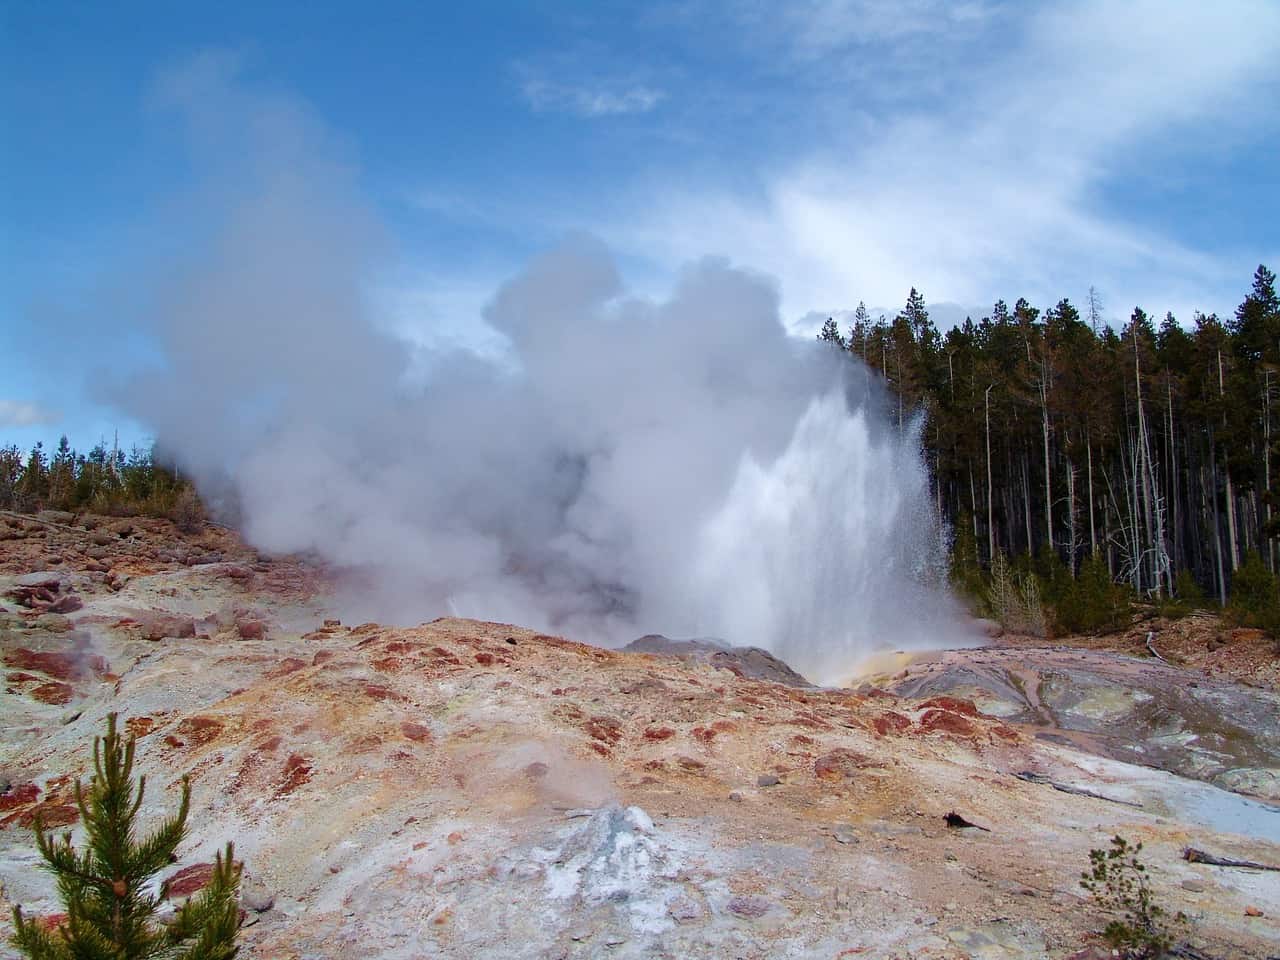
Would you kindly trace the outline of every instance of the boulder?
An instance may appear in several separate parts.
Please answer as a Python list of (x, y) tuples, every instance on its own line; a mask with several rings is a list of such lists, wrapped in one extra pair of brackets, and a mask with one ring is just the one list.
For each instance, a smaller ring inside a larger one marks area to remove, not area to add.
[(172, 615), (157, 615), (144, 622), (142, 634), (145, 640), (157, 641), (169, 638), (189, 638), (194, 637), (196, 632), (195, 623), (191, 618)]

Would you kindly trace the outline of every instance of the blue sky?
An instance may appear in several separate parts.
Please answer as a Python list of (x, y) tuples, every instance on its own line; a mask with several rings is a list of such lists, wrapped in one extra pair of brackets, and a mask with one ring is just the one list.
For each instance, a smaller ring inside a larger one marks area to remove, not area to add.
[(866, 303), (891, 310), (917, 285), (943, 322), (1022, 295), (1041, 305), (1097, 287), (1112, 319), (1140, 303), (1151, 313), (1229, 312), (1242, 297), (1257, 263), (1280, 266), (1280, 5), (1273, 2), (1039, 3), (824, 0), (783, 3), (727, 3), (18, 4), (0, 6), (0, 442), (29, 443), (65, 432), (82, 448), (119, 428), (128, 440), (149, 430), (114, 407), (103, 383), (156, 360), (156, 327), (135, 320), (170, 267), (206, 243), (201, 225), (265, 155), (292, 137), (324, 161), (319, 183), (335, 183), (369, 241), (354, 251), (386, 327), (417, 342), (490, 342), (479, 315), (498, 285), (531, 257), (584, 230), (610, 245), (632, 290), (662, 295), (682, 265), (711, 254), (775, 278), (785, 319), (800, 333), (818, 316)]

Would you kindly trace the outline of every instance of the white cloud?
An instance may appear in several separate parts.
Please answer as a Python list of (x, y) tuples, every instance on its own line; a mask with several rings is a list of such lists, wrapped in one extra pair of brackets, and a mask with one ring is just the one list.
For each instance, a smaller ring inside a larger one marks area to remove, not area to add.
[(631, 114), (643, 114), (654, 110), (666, 97), (664, 90), (639, 82), (599, 80), (570, 83), (557, 82), (548, 78), (532, 68), (526, 66), (518, 68), (521, 93), (532, 108), (540, 112), (563, 112), (590, 119)]
[[(913, 284), (933, 300), (978, 303), (1026, 294), (1044, 304), (1066, 294), (1079, 301), (1093, 283), (1124, 313), (1138, 299), (1154, 311), (1193, 305), (1214, 310), (1243, 283), (1235, 263), (1109, 209), (1103, 194), (1127, 176), (1156, 176), (1168, 160), (1212, 144), (1226, 150), (1254, 122), (1254, 137), (1276, 129), (1260, 92), (1280, 79), (1280, 6), (1244, 0), (1209, 5), (1144, 2), (1124, 6), (1095, 0), (1039, 9), (984, 39), (990, 57), (923, 83), (912, 107), (875, 116), (869, 137), (801, 146), (777, 162), (753, 198), (710, 182), (655, 189), (603, 232), (621, 248), (674, 264), (712, 251), (778, 275), (788, 316), (870, 303), (899, 303)], [(875, 17), (876, 3), (820, 3), (813, 6), (834, 51), (843, 43), (881, 41), (890, 49), (901, 40)], [(926, 3), (911, 4), (913, 37), (947, 20)], [(844, 90), (813, 108), (852, 116), (860, 108), (855, 91)], [(760, 44), (777, 48), (762, 20)], [(791, 13), (775, 25), (796, 35)], [(803, 46), (813, 56), (826, 55), (814, 41)], [(986, 22), (988, 9), (974, 7), (975, 22)]]
[(54, 424), (61, 420), (61, 414), (41, 407), (34, 403), (14, 400), (0, 399), (0, 427), (19, 428)]

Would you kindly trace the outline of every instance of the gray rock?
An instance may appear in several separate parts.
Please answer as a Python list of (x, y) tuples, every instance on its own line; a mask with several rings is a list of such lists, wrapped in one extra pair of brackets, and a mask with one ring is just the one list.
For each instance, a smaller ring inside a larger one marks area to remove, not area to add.
[(751, 894), (733, 897), (727, 904), (728, 911), (736, 916), (746, 919), (758, 919), (768, 913), (773, 906), (773, 902), (762, 896)]
[(1207, 885), (1203, 881), (1195, 879), (1188, 879), (1181, 882), (1182, 889), (1192, 892), (1198, 893), (1203, 892), (1207, 889)]
[(781, 781), (777, 776), (771, 775), (760, 775), (757, 779), (757, 786), (763, 788), (778, 785)]
[(623, 648), (624, 652), (637, 652), (671, 656), (695, 662), (704, 662), (716, 667), (727, 669), (739, 676), (775, 682), (797, 687), (813, 687), (811, 683), (769, 652), (755, 647), (736, 647), (716, 638), (697, 638), (686, 640), (673, 640), (659, 634), (651, 634), (639, 638)]
[(241, 886), (240, 902), (247, 909), (258, 913), (262, 913), (272, 909), (274, 905), (274, 896), (262, 884), (252, 881), (247, 881)]

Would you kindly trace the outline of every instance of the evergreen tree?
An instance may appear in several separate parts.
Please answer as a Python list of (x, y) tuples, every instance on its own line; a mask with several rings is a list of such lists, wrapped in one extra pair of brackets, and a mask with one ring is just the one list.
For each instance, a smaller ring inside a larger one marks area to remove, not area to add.
[(828, 318), (824, 323), (817, 337), (818, 341), (828, 342), (834, 344), (842, 349), (846, 348), (845, 340), (839, 332), (838, 326), (834, 318)]
[(145, 788), (145, 778), (131, 779), (136, 738), (121, 742), (114, 713), (108, 716), (107, 735), (94, 741), (95, 774), (86, 793), (77, 780), (76, 797), (87, 836), (83, 853), (73, 848), (69, 832), (60, 841), (45, 832), (37, 817), (36, 841), (47, 868), (55, 875), (68, 920), (55, 932), (47, 931), (37, 922), (24, 918), (20, 907), (15, 907), (13, 945), (30, 960), (140, 960), (159, 957), (168, 960), (231, 960), (238, 952), (235, 941), (240, 923), (238, 897), (240, 866), (235, 863), (231, 844), (217, 857), (211, 879), (199, 896), (189, 898), (167, 926), (152, 922), (160, 902), (168, 894), (163, 886), (158, 898), (145, 891), (150, 879), (169, 864), (177, 847), (184, 837), (191, 790), (184, 777), (180, 810), (144, 839), (136, 835), (136, 819)]

